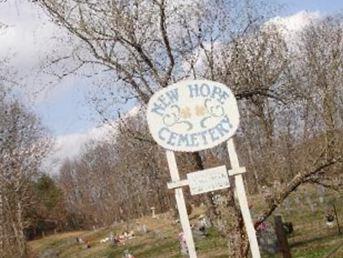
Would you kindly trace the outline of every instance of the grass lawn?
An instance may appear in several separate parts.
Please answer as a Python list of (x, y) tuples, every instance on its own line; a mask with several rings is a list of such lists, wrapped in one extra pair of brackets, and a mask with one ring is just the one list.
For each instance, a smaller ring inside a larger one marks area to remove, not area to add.
[[(121, 258), (125, 249), (129, 249), (136, 258), (170, 258), (185, 257), (180, 255), (177, 236), (181, 229), (179, 224), (173, 223), (171, 217), (167, 214), (161, 214), (158, 219), (154, 219), (146, 217), (137, 220), (131, 223), (133, 229), (135, 229), (135, 223), (145, 224), (149, 230), (146, 234), (138, 235), (133, 239), (127, 241), (125, 246), (111, 246), (108, 244), (100, 243), (100, 240), (108, 236), (110, 232), (119, 233), (127, 229), (127, 224), (119, 224), (111, 228), (98, 229), (94, 231), (86, 231), (70, 232), (53, 235), (30, 242), (29, 245), (34, 257), (38, 257), (48, 250), (52, 250), (61, 258), (66, 257), (77, 258), (82, 257), (89, 258), (106, 257)], [(283, 207), (275, 212), (282, 215), (284, 221), (291, 221), (294, 226), (294, 232), (288, 239), (293, 257), (301, 258), (332, 257), (343, 258), (343, 235), (338, 235), (336, 226), (328, 229), (324, 219), (326, 203), (332, 202), (336, 205), (340, 219), (341, 227), (343, 223), (343, 205), (341, 196), (338, 194), (330, 194), (325, 200), (323, 204), (318, 201), (314, 201), (314, 210), (311, 210), (309, 206), (304, 204), (298, 205), (293, 205), (295, 209), (287, 209)], [(221, 238), (215, 230), (211, 229), (207, 238), (196, 240), (197, 253), (199, 258), (222, 258), (227, 257), (226, 250), (225, 239)], [(263, 207), (263, 204), (258, 202), (259, 198), (255, 196), (249, 199), (249, 203), (254, 203), (254, 209), (258, 211)], [(86, 249), (81, 245), (76, 243), (76, 237), (80, 237), (90, 243), (91, 248)], [(275, 255), (269, 255), (264, 252), (263, 257), (283, 257), (279, 254)], [(197, 217), (197, 214), (203, 213), (201, 209), (197, 209), (194, 215), (192, 214), (191, 218)], [(301, 195), (301, 191), (293, 194), (290, 198), (291, 202), (297, 195)]]

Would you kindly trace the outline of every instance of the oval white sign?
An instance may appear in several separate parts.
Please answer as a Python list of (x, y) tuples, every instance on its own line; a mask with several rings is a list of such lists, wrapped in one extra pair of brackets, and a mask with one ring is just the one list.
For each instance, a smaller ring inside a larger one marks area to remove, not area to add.
[(169, 86), (155, 93), (151, 98), (148, 104), (147, 113), (147, 120), (150, 131), (155, 141), (163, 147), (170, 150), (192, 152), (211, 148), (229, 139), (237, 130), (239, 123), (239, 113), (237, 103), (233, 94), (229, 88), (221, 83), (205, 80), (191, 80), (180, 82)]

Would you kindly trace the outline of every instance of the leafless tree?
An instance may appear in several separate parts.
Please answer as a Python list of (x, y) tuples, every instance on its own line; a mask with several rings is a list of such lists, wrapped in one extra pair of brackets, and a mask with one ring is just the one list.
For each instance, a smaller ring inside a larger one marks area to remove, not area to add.
[[(72, 55), (80, 67), (91, 64), (111, 71), (116, 82), (114, 86), (128, 89), (129, 93), (145, 104), (153, 93), (173, 82), (188, 77), (209, 79), (219, 81), (231, 86), (240, 102), (242, 113), (242, 129), (239, 133), (238, 141), (243, 142), (241, 151), (248, 154), (242, 155), (249, 166), (257, 186), (262, 184), (271, 186), (273, 182), (281, 180), (283, 187), (273, 193), (268, 207), (263, 213), (257, 224), (268, 218), (284, 199), (300, 185), (315, 179), (340, 162), (341, 158), (337, 152), (327, 148), (333, 141), (332, 131), (338, 127), (341, 101), (335, 92), (342, 90), (339, 86), (332, 90), (331, 81), (341, 86), (341, 23), (337, 26), (327, 20), (326, 30), (321, 28), (325, 23), (316, 24), (304, 34), (304, 56), (299, 56), (288, 49), (284, 39), (276, 26), (263, 24), (262, 16), (251, 5), (237, 4), (235, 8), (229, 8), (234, 1), (202, 1), (181, 4), (168, 1), (142, 1), (40, 0), (38, 2), (48, 13), (56, 23), (64, 27), (78, 40), (82, 47), (76, 48)], [(224, 207), (214, 205), (209, 195), (214, 220), (221, 218), (230, 248), (230, 257), (242, 257), (247, 255), (247, 241), (241, 216), (232, 191), (228, 191), (228, 205)], [(205, 156), (195, 153), (190, 156), (198, 169), (203, 169)], [(322, 110), (323, 126), (310, 126), (318, 109)], [(327, 144), (323, 146), (324, 151), (316, 151), (322, 143), (318, 138), (326, 127)], [(136, 132), (134, 139), (149, 142), (148, 136)], [(122, 171), (132, 171), (139, 168), (132, 169), (124, 161)], [(316, 132), (317, 140), (308, 136), (307, 131)], [(306, 161), (298, 153), (306, 150)], [(129, 142), (121, 142), (122, 146), (128, 147)], [(312, 36), (317, 36), (318, 40), (312, 42)], [(332, 44), (328, 44), (327, 38), (332, 38)], [(90, 166), (88, 162), (77, 166)], [(302, 128), (302, 118), (307, 122)], [(322, 103), (317, 101), (319, 92)], [(301, 127), (304, 137), (300, 135)], [(228, 224), (231, 219), (234, 223)], [(313, 89), (320, 87), (319, 91)]]
[(274, 192), (270, 201), (270, 206), (262, 214), (260, 222), (269, 216), (279, 204), (301, 185), (305, 183), (318, 184), (332, 189), (339, 190), (342, 182), (339, 172), (342, 168), (342, 122), (340, 114), (342, 110), (342, 52), (343, 48), (342, 41), (342, 18), (338, 17), (328, 17), (314, 22), (301, 33), (297, 48), (293, 49), (292, 68), (289, 75), (291, 83), (289, 89), (292, 93), (293, 101), (286, 111), (281, 113), (282, 119), (278, 118), (279, 123), (278, 130), (282, 130), (284, 137), (278, 137), (279, 146), (285, 146), (284, 151), (280, 148), (278, 153), (283, 153), (288, 160), (288, 166), (284, 166), (283, 170), (292, 171), (283, 186)]
[(34, 115), (26, 111), (18, 102), (8, 103), (3, 98), (1, 102), (0, 145), (0, 161), (1, 206), (2, 224), (1, 245), (0, 251), (11, 251), (16, 252), (8, 255), (14, 255), (22, 258), (26, 253), (26, 248), (24, 230), (30, 223), (26, 218), (26, 211), (33, 206), (32, 199), (31, 182), (39, 171), (40, 163), (47, 152), (49, 145), (49, 141), (45, 132)]
[(45, 130), (41, 125), (39, 119), (25, 107), (16, 101), (10, 91), (11, 86), (14, 84), (8, 68), (8, 61), (4, 59), (0, 61), (1, 72), (0, 79), (0, 257), (24, 257), (26, 253), (26, 243), (24, 233), (24, 229), (28, 226), (30, 222), (26, 217), (28, 209), (31, 209), (33, 205), (32, 198), (31, 183), (35, 176), (39, 170), (41, 161), (46, 154), (48, 150), (50, 142)]

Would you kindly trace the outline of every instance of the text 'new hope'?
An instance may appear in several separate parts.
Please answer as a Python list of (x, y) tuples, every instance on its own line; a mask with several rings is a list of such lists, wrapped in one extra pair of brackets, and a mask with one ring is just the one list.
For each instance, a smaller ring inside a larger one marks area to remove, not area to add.
[[(205, 128), (199, 124), (199, 120), (192, 119), (192, 116), (187, 120), (182, 120), (179, 113), (171, 112), (170, 107), (177, 107), (177, 110), (181, 110), (182, 106), (186, 106), (191, 104), (196, 98), (198, 104), (201, 99), (202, 106), (208, 100), (215, 103), (216, 107), (224, 110), (223, 106), (226, 104), (230, 96), (229, 92), (215, 85), (211, 85), (204, 83), (200, 84), (188, 84), (183, 88), (182, 93), (184, 97), (189, 103), (181, 103), (179, 92), (180, 88), (174, 88), (166, 91), (153, 101), (150, 111), (158, 116), (163, 122), (166, 117), (173, 117), (175, 122), (171, 124), (162, 124), (157, 133), (159, 140), (165, 143), (166, 145), (179, 148), (195, 148), (201, 146), (219, 144), (230, 132), (232, 125), (228, 116), (224, 113), (219, 116), (213, 115), (209, 109), (203, 114), (203, 119), (213, 118), (215, 122)], [(180, 126), (180, 125), (189, 123), (192, 126)], [(183, 131), (179, 128), (185, 128)], [(174, 130), (177, 126), (178, 130)]]

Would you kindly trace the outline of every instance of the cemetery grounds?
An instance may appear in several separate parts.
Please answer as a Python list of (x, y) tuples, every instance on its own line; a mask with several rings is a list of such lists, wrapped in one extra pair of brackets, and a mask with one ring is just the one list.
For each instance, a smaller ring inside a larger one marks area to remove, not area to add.
[[(85, 257), (90, 258), (105, 257), (122, 258), (125, 250), (129, 250), (136, 258), (170, 258), (185, 257), (180, 254), (178, 235), (181, 230), (181, 226), (175, 220), (170, 213), (158, 214), (158, 218), (152, 218), (148, 216), (125, 223), (119, 223), (108, 228), (104, 228), (88, 231), (82, 231), (53, 234), (30, 242), (31, 257), (47, 258), (62, 257)], [(341, 193), (327, 190), (322, 192), (311, 186), (302, 186), (288, 198), (288, 200), (273, 214), (281, 214), (284, 222), (292, 222), (295, 230), (288, 238), (291, 251), (293, 257), (313, 258), (318, 257), (343, 257), (343, 233), (339, 234), (336, 221), (331, 227), (327, 225), (325, 217), (327, 209), (335, 205), (342, 233), (343, 215), (343, 199)], [(227, 258), (225, 240), (214, 229), (210, 227), (207, 237), (194, 238), (199, 258)], [(107, 243), (100, 243), (101, 239), (108, 237), (110, 233), (116, 234), (128, 230), (135, 231), (135, 238), (128, 240), (121, 246), (114, 246)], [(253, 204), (252, 213), (257, 214), (264, 207), (261, 202), (262, 196), (249, 196), (249, 203)], [(194, 208), (190, 216), (191, 224), (196, 222), (197, 218), (204, 213), (204, 208)], [(89, 243), (91, 247), (87, 248), (75, 242), (76, 237), (80, 237)], [(136, 231), (136, 227), (146, 225), (147, 233), (140, 233)], [(270, 254), (263, 252), (261, 257), (282, 257), (282, 254)], [(273, 216), (269, 220), (273, 222)]]

